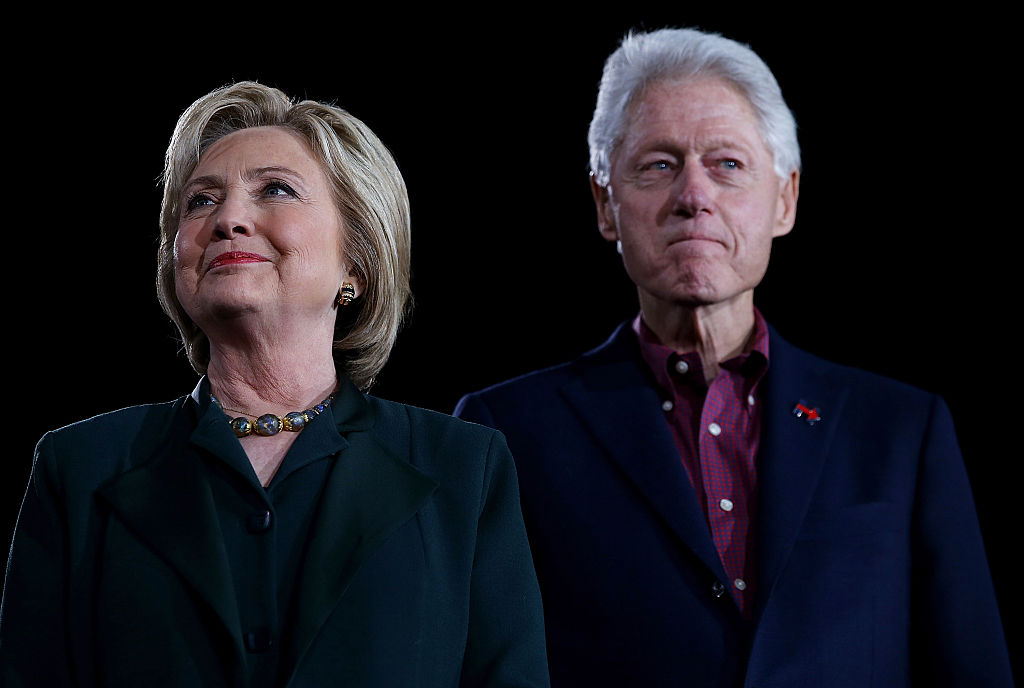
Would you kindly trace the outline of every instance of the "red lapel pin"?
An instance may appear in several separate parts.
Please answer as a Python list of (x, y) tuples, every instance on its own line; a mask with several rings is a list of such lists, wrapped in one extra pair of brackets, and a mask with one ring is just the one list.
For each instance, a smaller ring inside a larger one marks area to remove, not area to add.
[(793, 411), (794, 416), (798, 418), (803, 418), (807, 423), (812, 425), (821, 420), (821, 415), (819, 409), (816, 407), (812, 407), (801, 401), (796, 404), (796, 405)]

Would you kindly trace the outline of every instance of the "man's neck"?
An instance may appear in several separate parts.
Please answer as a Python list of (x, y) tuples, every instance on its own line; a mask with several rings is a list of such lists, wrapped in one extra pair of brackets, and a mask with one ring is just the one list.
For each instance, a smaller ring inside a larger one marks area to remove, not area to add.
[(658, 338), (662, 344), (680, 353), (697, 352), (700, 356), (707, 381), (713, 380), (717, 375), (720, 363), (744, 352), (749, 345), (755, 326), (752, 292), (745, 293), (728, 302), (691, 307), (650, 298), (641, 292), (640, 301), (643, 319), (647, 326)]

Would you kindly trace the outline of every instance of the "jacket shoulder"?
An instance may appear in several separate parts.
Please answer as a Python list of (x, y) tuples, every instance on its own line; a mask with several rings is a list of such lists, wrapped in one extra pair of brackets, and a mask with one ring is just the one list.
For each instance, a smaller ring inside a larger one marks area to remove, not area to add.
[(181, 411), (188, 397), (183, 397), (174, 401), (128, 407), (100, 414), (47, 432), (38, 441), (35, 452), (35, 469), (57, 477), (62, 484), (92, 485), (132, 467), (134, 462), (148, 458), (165, 442), (172, 425), (182, 417)]
[(379, 439), (398, 453), (410, 455), (444, 453), (469, 453), (486, 452), (491, 444), (497, 438), (504, 442), (500, 432), (440, 412), (394, 401), (368, 396), (375, 417), (374, 430)]
[(880, 402), (884, 400), (900, 403), (931, 403), (938, 399), (937, 395), (905, 381), (852, 365), (832, 361), (792, 345), (773, 330), (770, 355), (772, 362), (769, 367), (781, 367), (785, 373), (794, 368), (799, 368), (819, 377), (831, 385), (845, 387), (860, 395), (875, 399)]
[(553, 393), (565, 385), (582, 377), (595, 368), (625, 364), (629, 367), (639, 361), (639, 349), (636, 345), (636, 341), (628, 321), (621, 324), (605, 342), (573, 359), (525, 373), (491, 385), (466, 395), (463, 399), (473, 397), (484, 397), (490, 399), (505, 399), (525, 396), (534, 397), (548, 393)]
[(570, 361), (528, 372), (488, 386), (471, 393), (467, 396), (479, 396), (495, 398), (522, 395), (534, 395), (546, 390), (556, 390), (567, 382), (579, 376), (586, 363), (584, 356)]
[(40, 441), (49, 440), (62, 445), (80, 446), (85, 450), (95, 447), (109, 448), (122, 442), (131, 442), (137, 437), (140, 431), (169, 423), (184, 405), (187, 397), (183, 397), (173, 401), (133, 406), (107, 412), (63, 426), (47, 432)]

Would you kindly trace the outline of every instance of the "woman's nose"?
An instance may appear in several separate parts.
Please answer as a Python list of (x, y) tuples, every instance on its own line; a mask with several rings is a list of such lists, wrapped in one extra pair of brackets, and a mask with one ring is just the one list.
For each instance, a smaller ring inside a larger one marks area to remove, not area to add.
[(221, 203), (215, 212), (214, 237), (218, 239), (232, 239), (241, 236), (251, 236), (255, 229), (255, 221), (252, 209), (245, 200), (229, 194)]

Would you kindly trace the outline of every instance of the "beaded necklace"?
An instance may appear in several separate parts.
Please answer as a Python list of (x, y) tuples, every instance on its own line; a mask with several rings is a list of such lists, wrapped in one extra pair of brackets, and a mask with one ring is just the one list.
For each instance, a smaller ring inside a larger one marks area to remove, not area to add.
[[(264, 414), (251, 421), (244, 415), (228, 419), (237, 438), (245, 437), (253, 434), (263, 436), (273, 436), (283, 430), (293, 432), (299, 432), (318, 415), (330, 407), (336, 396), (335, 392), (328, 397), (308, 410), (291, 412), (282, 417), (272, 414)], [(234, 409), (227, 409), (223, 407), (217, 398), (211, 394), (211, 400), (223, 411), (243, 412)]]

